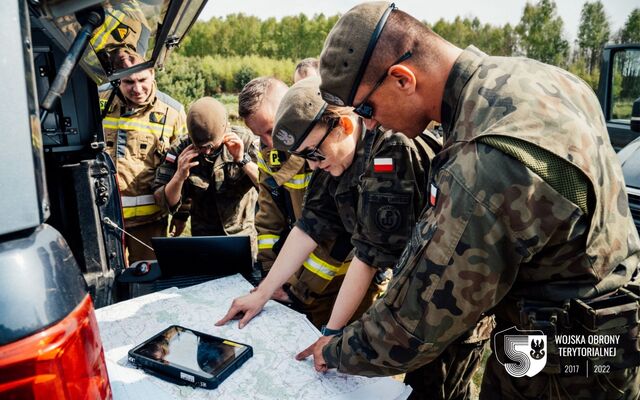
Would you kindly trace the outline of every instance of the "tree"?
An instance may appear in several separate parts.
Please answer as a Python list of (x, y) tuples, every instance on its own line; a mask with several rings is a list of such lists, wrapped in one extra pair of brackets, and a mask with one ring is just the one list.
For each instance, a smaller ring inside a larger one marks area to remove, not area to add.
[(640, 8), (636, 8), (631, 12), (626, 21), (624, 26), (621, 30), (619, 35), (620, 39), (619, 38), (620, 43), (640, 43)]
[(563, 38), (563, 21), (556, 13), (556, 5), (554, 1), (550, 0), (540, 0), (537, 4), (533, 5), (529, 3), (526, 4), (523, 15), (519, 24), (517, 25), (516, 30), (520, 37), (520, 47), (523, 53), (528, 57), (533, 58), (546, 63), (557, 65), (562, 65), (566, 64), (569, 47), (568, 41)]
[(578, 53), (586, 62), (587, 72), (590, 74), (598, 68), (603, 46), (608, 41), (610, 33), (610, 27), (604, 9), (604, 7), (600, 0), (593, 2), (587, 2), (583, 5), (578, 33), (577, 42), (579, 48)]

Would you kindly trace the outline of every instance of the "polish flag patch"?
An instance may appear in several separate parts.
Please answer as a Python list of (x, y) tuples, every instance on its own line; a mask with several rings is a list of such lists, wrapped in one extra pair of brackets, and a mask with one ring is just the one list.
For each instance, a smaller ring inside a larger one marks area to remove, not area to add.
[(438, 189), (434, 184), (430, 184), (430, 188), (429, 203), (432, 207), (436, 205), (436, 203), (438, 195), (439, 190)]
[(375, 158), (374, 161), (374, 172), (377, 173), (393, 172), (394, 170), (394, 166), (393, 159), (391, 158)]
[(175, 155), (171, 153), (167, 153), (166, 157), (166, 161), (172, 163), (174, 163), (176, 159), (176, 157)]

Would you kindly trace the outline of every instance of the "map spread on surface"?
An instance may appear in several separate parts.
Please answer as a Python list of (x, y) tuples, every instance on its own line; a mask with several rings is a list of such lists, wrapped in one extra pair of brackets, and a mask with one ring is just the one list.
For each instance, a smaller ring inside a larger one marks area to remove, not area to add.
[[(323, 374), (314, 371), (311, 358), (301, 362), (294, 359), (295, 355), (316, 340), (320, 334), (303, 315), (273, 301), (269, 301), (262, 312), (240, 331), (235, 321), (218, 328), (213, 324), (225, 315), (233, 298), (247, 294), (252, 287), (240, 274), (182, 289), (172, 288), (96, 310), (102, 340), (114, 399), (151, 399), (156, 400), (182, 398), (199, 399), (211, 398), (232, 399), (371, 399), (405, 399), (411, 391), (407, 386), (390, 378), (367, 378), (342, 374), (333, 370)], [(155, 378), (132, 366), (127, 360), (127, 354), (130, 349), (169, 326), (174, 324), (224, 338), (251, 345), (255, 354), (216, 389), (210, 390), (180, 386)]]

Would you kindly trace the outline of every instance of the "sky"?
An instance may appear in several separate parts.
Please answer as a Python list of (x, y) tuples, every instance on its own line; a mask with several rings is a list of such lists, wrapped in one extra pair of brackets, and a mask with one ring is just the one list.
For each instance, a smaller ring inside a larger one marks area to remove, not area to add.
[[(519, 22), (527, 0), (395, 0), (396, 6), (419, 19), (433, 23), (442, 18), (451, 22), (456, 16), (467, 17), (478, 17), (482, 23), (489, 23), (493, 25), (503, 25), (507, 23), (515, 25)], [(352, 0), (331, 0), (311, 1), (289, 0), (209, 0), (199, 18), (203, 20), (208, 20), (212, 17), (222, 17), (234, 13), (241, 13), (258, 16), (262, 19), (273, 17), (280, 18), (284, 16), (304, 13), (311, 17), (315, 14), (322, 13), (329, 15), (344, 13), (362, 1)], [(564, 29), (565, 37), (572, 43), (576, 39), (580, 17), (580, 12), (586, 0), (556, 0), (557, 11), (564, 21)], [(640, 8), (640, 0), (605, 0), (603, 2), (613, 33), (620, 29), (633, 9)]]

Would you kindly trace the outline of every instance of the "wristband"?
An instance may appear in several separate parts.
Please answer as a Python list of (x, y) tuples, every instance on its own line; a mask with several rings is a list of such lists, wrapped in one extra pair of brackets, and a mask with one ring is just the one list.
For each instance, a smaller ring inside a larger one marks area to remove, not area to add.
[(324, 325), (321, 328), (321, 334), (324, 336), (342, 335), (343, 331), (344, 328), (336, 329), (331, 329), (326, 327), (328, 326)]
[(234, 162), (241, 168), (242, 168), (253, 160), (251, 158), (247, 153), (244, 153), (243, 158), (239, 161)]

